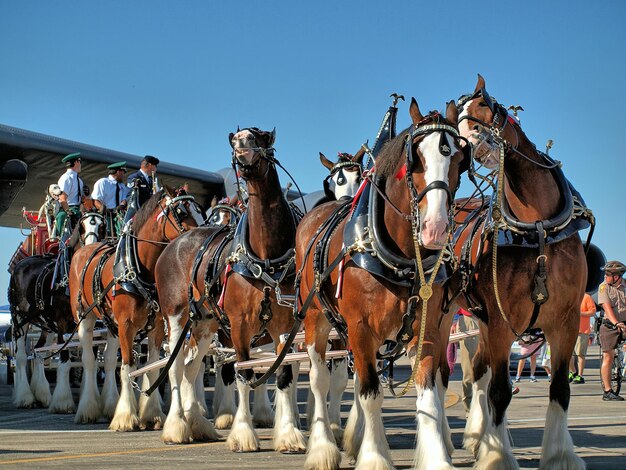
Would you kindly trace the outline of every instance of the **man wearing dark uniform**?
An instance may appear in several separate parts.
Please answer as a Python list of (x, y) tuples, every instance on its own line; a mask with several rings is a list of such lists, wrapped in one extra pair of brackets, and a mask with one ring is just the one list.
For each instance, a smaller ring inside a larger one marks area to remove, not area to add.
[(626, 270), (626, 265), (618, 261), (608, 261), (603, 268), (605, 272), (605, 281), (599, 286), (598, 297), (598, 302), (604, 310), (604, 318), (599, 331), (602, 353), (601, 378), (604, 394), (603, 401), (623, 401), (624, 398), (615, 393), (611, 388), (610, 381), (611, 367), (614, 359), (615, 349), (622, 341), (626, 340), (626, 286), (622, 277)]
[(123, 217), (126, 210), (129, 189), (123, 182), (123, 178), (126, 171), (126, 161), (110, 164), (108, 170), (109, 176), (96, 181), (91, 197), (98, 211), (105, 216), (107, 227), (108, 236), (116, 237), (120, 234), (123, 222)]
[(82, 162), (80, 153), (73, 153), (64, 157), (62, 160), (68, 170), (59, 178), (58, 185), (62, 191), (59, 197), (60, 209), (56, 216), (56, 231), (55, 236), (60, 238), (64, 228), (69, 214), (71, 221), (75, 223), (81, 215), (80, 207), (82, 200), (82, 196), (89, 191), (79, 176), (81, 169)]
[(159, 159), (150, 155), (146, 155), (142, 160), (140, 170), (129, 175), (127, 179), (127, 185), (132, 191), (130, 198), (129, 205), (125, 218), (125, 222), (131, 219), (139, 208), (154, 194), (157, 185), (155, 179)]

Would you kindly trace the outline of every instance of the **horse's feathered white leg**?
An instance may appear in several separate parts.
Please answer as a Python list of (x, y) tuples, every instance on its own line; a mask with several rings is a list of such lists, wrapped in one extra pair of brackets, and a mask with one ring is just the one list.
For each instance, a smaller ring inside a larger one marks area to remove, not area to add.
[(34, 404), (35, 398), (29, 385), (27, 370), (27, 364), (28, 362), (26, 350), (26, 335), (24, 334), (16, 341), (15, 364), (14, 384), (13, 395), (13, 402), (16, 407), (21, 408), (31, 408)]
[(382, 421), (381, 411), (383, 399), (383, 390), (379, 384), (378, 392), (359, 397), (364, 416), (364, 428), (363, 441), (360, 448), (356, 464), (354, 469), (393, 469), (388, 443), (386, 438)]
[[(443, 433), (443, 423), (446, 419), (443, 412), (443, 408), (439, 393), (437, 389), (416, 387), (418, 396), (416, 401), (417, 413), (417, 444), (415, 453), (414, 466), (415, 469), (453, 469)], [(438, 383), (442, 381), (437, 380)]]
[(465, 449), (469, 451), (477, 458), (481, 439), (485, 431), (486, 424), (490, 419), (488, 404), (488, 386), (492, 376), (490, 367), (481, 378), (472, 385), (472, 399), (469, 413), (465, 428), (463, 444)]
[(49, 413), (64, 414), (70, 414), (75, 412), (75, 404), (70, 384), (70, 380), (71, 364), (69, 358), (65, 360), (61, 360), (58, 365), (56, 373), (56, 383), (49, 408)]
[[(168, 373), (169, 377), (171, 393), (170, 406), (161, 434), (161, 438), (164, 442), (174, 444), (182, 444), (191, 442), (191, 429), (184, 415), (183, 404), (181, 394), (181, 387), (184, 371), (184, 355), (180, 352), (176, 357)], [(169, 332), (169, 350), (173, 352), (182, 332), (180, 313), (177, 317), (172, 316), (168, 318)]]
[(137, 409), (137, 401), (134, 388), (133, 387), (129, 375), (136, 367), (122, 363), (120, 373), (121, 393), (115, 411), (114, 416), (109, 426), (110, 430), (125, 432), (139, 430), (140, 424)]
[(315, 398), (309, 386), (309, 388), (307, 391), (306, 414), (307, 429), (310, 430), (313, 422), (314, 409), (315, 405)]
[(567, 427), (567, 414), (557, 401), (550, 401), (547, 412), (542, 444), (542, 454), (540, 464), (540, 469), (551, 470), (581, 470), (586, 468), (584, 461), (579, 457), (575, 453), (572, 439)]
[(350, 459), (355, 463), (357, 458), (363, 438), (364, 428), (364, 418), (362, 408), (360, 404), (358, 392), (359, 388), (359, 381), (356, 372), (354, 375), (354, 400), (346, 423), (343, 440), (343, 448)]
[(297, 390), (297, 380), (299, 368), (299, 364), (295, 363), (285, 367), (291, 367), (291, 381), (287, 384), (281, 384), (281, 376), (289, 376), (288, 369), (283, 368), (277, 378), (276, 399), (275, 397), (277, 413), (274, 428), (274, 449), (281, 452), (304, 452), (306, 448), (306, 443), (303, 435), (299, 428), (299, 414), (295, 412), (296, 408), (294, 407), (295, 395), (295, 390)]
[(32, 364), (32, 374), (30, 386), (31, 390), (36, 401), (44, 407), (48, 407), (50, 403), (51, 399), (50, 385), (45, 375), (44, 365), (40, 356), (34, 353)]
[[(162, 401), (158, 388), (148, 397), (142, 393), (139, 400), (139, 416), (140, 426), (144, 429), (152, 429), (157, 430), (161, 429), (165, 420), (165, 415), (162, 410)], [(159, 358), (160, 349), (160, 345), (156, 345), (152, 339), (149, 339), (149, 343), (148, 356), (146, 365), (156, 362)], [(153, 383), (155, 383), (159, 375), (160, 371), (155, 369), (145, 374), (142, 381), (142, 391), (148, 390)]]
[[(216, 431), (214, 425), (205, 417), (206, 409), (202, 406), (206, 404), (204, 386), (199, 393), (198, 388), (198, 377), (203, 378), (204, 372), (204, 364), (203, 359), (208, 351), (211, 343), (211, 339), (213, 335), (202, 335), (201, 333), (196, 337), (197, 345), (194, 357), (185, 366), (181, 388), (181, 393), (185, 418), (191, 429), (192, 437), (194, 441), (215, 441), (221, 438), (220, 434)], [(201, 396), (197, 395), (201, 392)]]
[(442, 411), (441, 416), (441, 428), (442, 434), (447, 450), (449, 456), (453, 456), (452, 455), (455, 449), (452, 440), (450, 427), (447, 418), (445, 410), (445, 397), (447, 389), (443, 385), (442, 376), (439, 370), (436, 375), (436, 380), (437, 390)]
[(203, 360), (199, 367), (198, 373), (196, 374), (195, 387), (195, 394), (198, 401), (198, 406), (201, 408), (201, 412), (204, 417), (208, 417), (208, 411), (206, 403), (206, 397), (205, 386), (204, 382), (206, 365), (205, 361)]
[(249, 403), (249, 393), (250, 387), (240, 379), (236, 380), (239, 397), (239, 404), (237, 410), (227, 442), (230, 449), (235, 452), (251, 452), (260, 450), (258, 437), (252, 426), (252, 420)]
[(480, 444), (477, 461), (475, 465), (475, 469), (486, 470), (490, 470), (495, 468), (505, 470), (515, 470), (520, 468), (513, 455), (506, 423), (506, 414), (501, 423), (497, 426), (493, 424), (493, 419), (488, 419)]
[(254, 425), (259, 428), (268, 428), (273, 426), (274, 422), (274, 418), (271, 403), (269, 397), (267, 384), (265, 383), (254, 389), (253, 396), (253, 409), (252, 416)]
[(310, 378), (311, 392), (314, 396), (314, 410), (312, 418), (309, 423), (310, 433), (308, 444), (307, 455), (304, 467), (308, 469), (319, 469), (330, 470), (339, 468), (341, 461), (341, 456), (330, 427), (326, 403), (328, 391), (330, 386), (330, 374), (325, 362), (317, 352), (314, 345), (308, 345), (307, 350), (311, 361)]
[(232, 364), (229, 365), (221, 365), (216, 367), (216, 380), (215, 391), (212, 406), (215, 425), (216, 429), (226, 429), (231, 427), (232, 425), (237, 408), (235, 402), (235, 385), (234, 381), (226, 385), (222, 376), (222, 367), (232, 367)]
[(111, 334), (107, 334), (107, 341), (104, 352), (104, 359), (105, 379), (101, 395), (102, 413), (105, 418), (112, 420), (119, 397), (119, 393), (116, 380), (116, 373), (119, 345), (119, 338)]
[(343, 439), (343, 430), (341, 424), (341, 414), (340, 416), (342, 398), (348, 382), (348, 368), (346, 359), (335, 359), (332, 364), (332, 369), (330, 382), (329, 403), (329, 416), (331, 429), (337, 443), (341, 443)]
[(97, 386), (96, 375), (97, 371), (93, 349), (93, 330), (96, 319), (95, 314), (91, 311), (82, 321), (79, 326), (78, 331), (79, 338), (82, 350), (82, 357), (83, 371), (80, 398), (74, 422), (78, 424), (95, 423), (101, 415), (99, 392)]

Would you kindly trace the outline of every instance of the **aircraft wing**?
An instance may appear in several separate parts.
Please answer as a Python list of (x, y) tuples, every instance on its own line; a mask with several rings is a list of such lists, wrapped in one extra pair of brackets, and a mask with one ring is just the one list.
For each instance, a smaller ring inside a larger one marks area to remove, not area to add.
[[(96, 180), (107, 175), (107, 165), (126, 160), (129, 173), (139, 168), (142, 156), (129, 154), (8, 126), (0, 124), (0, 226), (19, 228), (23, 224), (22, 209), (38, 210), (43, 203), (48, 186), (56, 182), (65, 170), (60, 158), (70, 153), (81, 152), (83, 166), (80, 177), (92, 189)], [(215, 194), (219, 199), (225, 195), (224, 180), (220, 174), (160, 161), (157, 176), (161, 185), (178, 186), (188, 182), (190, 192), (206, 210)]]

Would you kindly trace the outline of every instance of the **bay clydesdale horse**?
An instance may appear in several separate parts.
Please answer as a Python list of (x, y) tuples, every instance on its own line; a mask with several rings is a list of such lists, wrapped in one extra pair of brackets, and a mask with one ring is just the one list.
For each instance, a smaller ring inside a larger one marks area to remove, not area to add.
[(475, 209), (457, 217), (460, 234), (456, 242), (456, 249), (465, 268), (463, 289), (467, 295), (456, 298), (459, 305), (472, 310), (481, 320), (481, 341), (473, 363), (474, 384), (471, 408), (465, 431), (464, 445), (477, 456), (476, 468), (518, 469), (513, 455), (506, 422), (506, 412), (512, 393), (509, 375), (509, 355), (512, 342), (530, 327), (541, 328), (551, 348), (552, 379), (542, 447), (541, 469), (581, 469), (586, 465), (574, 452), (572, 440), (567, 428), (567, 413), (570, 396), (568, 366), (578, 332), (579, 310), (587, 279), (587, 268), (583, 246), (577, 231), (588, 227), (593, 220), (591, 213), (563, 175), (559, 163), (537, 149), (522, 130), (519, 122), (487, 93), (484, 80), (480, 75), (474, 93), (459, 99), (459, 131), (473, 144), (475, 160), (487, 168), (496, 170), (495, 193), (483, 208), (475, 200), (463, 204), (476, 205)]
[[(201, 414), (202, 408), (194, 386), (199, 366), (218, 327), (228, 330), (238, 361), (249, 360), (251, 343), (265, 334), (269, 334), (280, 352), (282, 334), (289, 332), (294, 322), (291, 308), (278, 301), (276, 293), (293, 294), (294, 250), (296, 220), (283, 194), (277, 172), (273, 146), (276, 134), (249, 127), (230, 135), (230, 142), (233, 149), (233, 165), (246, 182), (249, 199), (247, 209), (234, 232), (229, 234), (226, 230), (202, 228), (182, 237), (167, 248), (157, 265), (156, 278), (164, 313), (169, 325), (169, 343), (172, 350), (189, 326), (190, 302), (195, 310), (192, 329), (195, 343), (187, 349), (187, 366), (182, 353), (177, 356), (169, 371), (172, 393), (172, 402), (161, 438), (167, 442), (185, 443), (195, 439), (214, 439), (218, 437), (209, 422)], [(299, 427), (295, 403), (297, 367), (287, 365), (278, 369), (275, 405), (276, 415), (274, 422), (274, 448), (279, 451), (297, 452), (305, 450), (305, 441)], [(255, 376), (251, 369), (241, 371), (237, 379), (239, 403), (227, 442), (232, 451), (247, 452), (259, 450), (259, 440), (253, 428), (249, 405), (250, 380)]]
[[(117, 248), (109, 244), (99, 243), (83, 248), (75, 254), (70, 273), (71, 310), (76, 321), (80, 322), (78, 331), (82, 349), (82, 360), (84, 369), (80, 400), (75, 419), (77, 423), (95, 422), (101, 414), (112, 419), (110, 429), (118, 431), (130, 431), (143, 427), (161, 427), (164, 418), (158, 393), (147, 399), (142, 393), (138, 411), (136, 396), (128, 374), (135, 365), (133, 346), (137, 333), (144, 329), (148, 331), (148, 363), (157, 360), (164, 337), (163, 320), (160, 314), (154, 287), (154, 267), (159, 256), (170, 241), (194, 227), (202, 220), (200, 211), (191, 197), (183, 191), (174, 195), (166, 188), (153, 195), (139, 210), (121, 236)], [(105, 380), (101, 400), (96, 383), (95, 356), (92, 348), (93, 328), (97, 317), (101, 318), (109, 329), (105, 354)], [(122, 364), (120, 374), (121, 394), (118, 393), (115, 377), (118, 348), (121, 348)], [(142, 387), (147, 388), (158, 372), (154, 371), (145, 376)]]
[[(28, 408), (38, 404), (49, 409), (53, 413), (73, 413), (75, 408), (69, 387), (69, 377), (70, 369), (68, 351), (61, 351), (54, 394), (50, 394), (50, 387), (44, 372), (43, 362), (40, 354), (34, 353), (30, 386), (26, 371), (26, 340), (31, 324), (40, 327), (43, 334), (35, 348), (42, 346), (46, 339), (47, 333), (51, 332), (59, 345), (58, 350), (64, 342), (64, 334), (73, 332), (74, 321), (69, 308), (69, 298), (66, 291), (67, 286), (63, 279), (53, 279), (57, 262), (64, 262), (65, 258), (59, 260), (56, 243), (52, 244), (48, 237), (48, 232), (37, 227), (38, 243), (39, 248), (52, 248), (54, 252), (26, 257), (13, 266), (9, 285), (8, 296), (12, 314), (13, 336), (16, 346), (16, 365), (14, 395), (14, 402), (17, 407)], [(71, 235), (67, 233), (62, 243), (64, 257), (84, 246), (105, 238), (104, 222), (100, 214), (86, 213), (79, 221)], [(31, 241), (30, 235), (24, 243), (27, 247)]]
[(330, 385), (329, 372), (325, 363), (328, 334), (332, 326), (345, 330), (354, 356), (355, 378), (355, 402), (344, 433), (344, 447), (349, 456), (355, 458), (357, 468), (393, 468), (381, 416), (383, 392), (376, 372), (377, 352), (387, 339), (407, 343), (415, 368), (414, 382), (418, 393), (417, 406), (418, 439), (416, 461), (419, 468), (442, 468), (450, 465), (451, 440), (443, 409), (442, 397), (448, 376), (448, 368), (445, 354), (452, 315), (442, 316), (443, 282), (450, 272), (448, 266), (444, 266), (451, 228), (450, 202), (459, 182), (462, 163), (466, 161), (459, 143), (457, 128), (457, 109), (453, 102), (449, 103), (444, 116), (435, 112), (423, 117), (414, 98), (409, 106), (413, 125), (386, 144), (378, 155), (374, 172), (351, 212), (340, 202), (325, 204), (308, 213), (299, 225), (296, 242), (296, 262), (301, 276), (297, 300), (304, 308), (310, 302), (305, 319), (305, 339), (311, 362), (310, 381), (316, 401), (305, 467), (313, 469), (335, 469), (339, 467), (341, 456), (330, 426), (326, 401)]

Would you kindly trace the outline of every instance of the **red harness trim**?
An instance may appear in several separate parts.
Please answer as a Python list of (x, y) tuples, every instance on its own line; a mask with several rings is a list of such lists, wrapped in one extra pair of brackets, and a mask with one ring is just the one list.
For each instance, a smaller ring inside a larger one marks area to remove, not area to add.
[(358, 202), (366, 186), (369, 182), (369, 180), (364, 178), (358, 189), (353, 199), (351, 206), (350, 213), (352, 213)]
[(345, 261), (345, 256), (341, 261), (338, 267), (338, 279), (337, 286), (335, 294), (335, 299), (340, 299), (342, 295), (343, 276), (343, 272)]
[(406, 164), (404, 164), (395, 176), (397, 180), (401, 180), (406, 176), (407, 170)]
[(223, 308), (224, 301), (227, 284), (228, 278), (229, 278), (228, 274), (232, 271), (232, 268), (230, 264), (228, 264), (225, 269), (223, 287), (217, 304), (219, 308)]
[(514, 116), (513, 116), (509, 114), (508, 116), (507, 114), (507, 119), (510, 124), (517, 124), (519, 127), (520, 123)]

